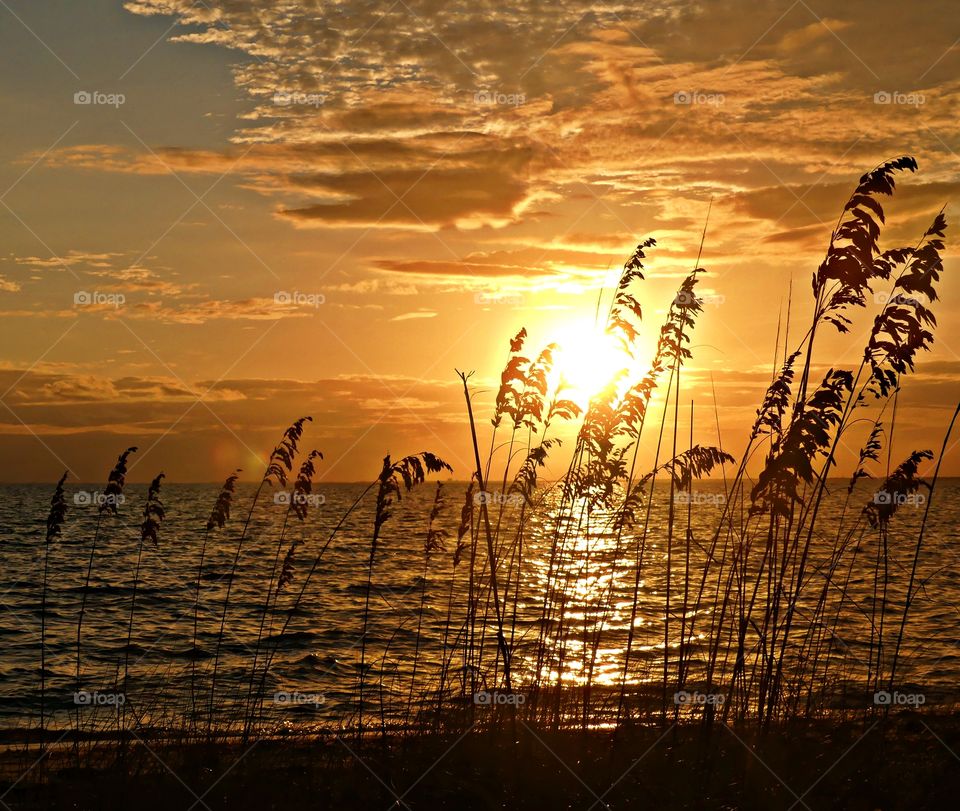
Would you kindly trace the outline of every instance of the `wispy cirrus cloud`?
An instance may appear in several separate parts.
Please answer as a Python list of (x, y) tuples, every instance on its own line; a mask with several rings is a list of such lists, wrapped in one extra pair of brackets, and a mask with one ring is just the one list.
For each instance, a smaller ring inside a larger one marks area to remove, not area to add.
[[(288, 3), (219, 2), (200, 8), (184, 0), (138, 0), (125, 6), (136, 14), (176, 14), (175, 41), (224, 45), (243, 55), (234, 76), (251, 104), (231, 147), (217, 151), (155, 145), (149, 153), (104, 144), (58, 148), (47, 159), (55, 166), (144, 174), (232, 172), (239, 184), (272, 198), (274, 215), (297, 226), (433, 231), (486, 228), (478, 239), (494, 243), (508, 226), (525, 226), (566, 201), (597, 198), (610, 210), (645, 209), (654, 224), (686, 219), (693, 206), (715, 199), (715, 218), (736, 241), (761, 239), (762, 219), (781, 225), (768, 244), (803, 244), (811, 218), (827, 226), (850, 186), (850, 165), (866, 168), (914, 143), (919, 113), (908, 105), (875, 103), (885, 79), (869, 68), (883, 49), (863, 35), (874, 25), (853, 10), (818, 16), (802, 4), (744, 25), (742, 9), (700, 9), (677, 1), (643, 9), (573, 3), (549, 11), (524, 2), (488, 15), (462, 3), (329, 4), (308, 18)], [(922, 183), (940, 192), (960, 165), (951, 151), (953, 106), (960, 94), (960, 82), (924, 74), (923, 53), (910, 51), (918, 76), (911, 88), (924, 97), (923, 127), (930, 131)], [(681, 29), (716, 40), (724, 48), (692, 49), (676, 34)], [(872, 17), (893, 13), (893, 4), (881, 4)], [(933, 31), (933, 18), (916, 20)], [(291, 102), (290, 93), (314, 102)]]

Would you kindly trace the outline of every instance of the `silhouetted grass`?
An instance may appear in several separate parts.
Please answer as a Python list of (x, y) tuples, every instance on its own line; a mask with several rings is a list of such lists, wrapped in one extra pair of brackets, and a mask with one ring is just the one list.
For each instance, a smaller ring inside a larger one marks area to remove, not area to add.
[[(526, 328), (511, 339), (488, 427), (476, 410), (472, 373), (460, 372), (473, 459), (452, 551), (446, 550), (445, 490), (438, 484), (423, 534), (409, 533), (405, 543), (421, 555), (413, 652), (408, 661), (391, 658), (391, 643), (406, 626), (401, 622), (386, 639), (371, 604), (383, 557), (393, 551), (383, 532), (405, 493), (452, 468), (432, 452), (383, 459), (380, 471), (322, 541), (304, 528), (319, 450), (303, 458), (274, 541), (250, 529), (264, 487), (286, 487), (309, 416), (295, 421), (273, 450), (238, 533), (227, 528), (239, 470), (224, 482), (202, 537), (194, 599), (189, 706), (157, 706), (135, 718), (161, 718), (182, 744), (199, 741), (197, 685), (208, 680), (206, 741), (267, 738), (275, 731), (263, 705), (272, 665), (328, 549), (362, 502), (372, 500), (372, 526), (363, 559), (363, 602), (352, 711), (341, 723), (358, 746), (368, 746), (371, 711), (379, 715), (379, 735), (455, 735), (474, 729), (559, 733), (574, 728), (631, 734), (648, 721), (668, 727), (695, 718), (706, 732), (718, 724), (769, 731), (830, 713), (838, 681), (866, 696), (895, 686), (916, 594), (926, 526), (953, 423), (949, 426), (930, 482), (920, 472), (935, 454), (917, 449), (895, 466), (890, 459), (898, 393), (921, 351), (930, 349), (946, 222), (941, 212), (915, 245), (880, 250), (885, 220), (880, 198), (893, 194), (896, 173), (916, 170), (914, 159), (902, 156), (863, 175), (831, 234), (825, 258), (812, 276), (812, 319), (798, 342), (790, 344), (791, 313), (773, 348), (775, 367), (740, 456), (694, 440), (694, 404), (689, 398), (690, 345), (704, 305), (698, 294), (700, 256), (669, 304), (647, 372), (635, 380), (623, 369), (581, 409), (554, 364), (555, 345), (529, 354)], [(249, 575), (242, 552), (256, 542), (274, 562), (260, 589), (259, 623), (240, 697), (218, 683), (233, 583)], [(631, 361), (639, 351), (643, 311), (639, 292), (655, 241), (647, 238), (626, 261), (616, 287), (598, 301), (599, 328), (618, 341)], [(207, 540), (215, 529), (235, 541), (213, 653), (202, 650), (198, 627)], [(822, 368), (816, 349), (826, 331), (849, 332), (853, 313), (879, 303), (858, 368)], [(77, 622), (75, 685), (82, 689), (81, 632), (103, 514), (117, 511), (131, 447), (118, 459), (99, 507)], [(839, 520), (825, 521), (822, 510), (841, 442), (870, 424), (846, 489)], [(148, 491), (133, 583), (122, 683), (127, 692), (141, 558), (146, 541), (156, 544), (163, 513), (157, 477)], [(891, 530), (906, 499), (920, 493), (927, 499), (907, 573), (891, 567)], [(721, 475), (724, 496), (707, 530), (691, 506), (694, 483)], [(833, 642), (848, 621), (865, 630), (868, 654), (864, 665), (836, 656)], [(47, 523), (47, 548), (65, 525), (64, 476), (57, 486)], [(46, 553), (41, 612), (41, 734), (45, 728)], [(560, 447), (564, 429), (572, 435), (562, 475), (543, 480)], [(870, 606), (853, 605), (848, 589), (854, 581), (871, 582)], [(894, 606), (889, 596), (898, 576), (906, 580), (906, 601)], [(857, 714), (864, 720), (889, 710), (864, 701)], [(658, 623), (640, 622), (652, 602), (661, 614)], [(694, 693), (707, 698), (702, 705), (686, 706), (680, 697)], [(491, 693), (506, 694), (505, 705), (484, 706)], [(865, 499), (864, 482), (875, 475), (880, 485)], [(689, 413), (689, 431), (681, 434), (681, 413)], [(651, 460), (641, 453), (642, 441), (655, 448)], [(78, 706), (74, 734), (82, 732)]]

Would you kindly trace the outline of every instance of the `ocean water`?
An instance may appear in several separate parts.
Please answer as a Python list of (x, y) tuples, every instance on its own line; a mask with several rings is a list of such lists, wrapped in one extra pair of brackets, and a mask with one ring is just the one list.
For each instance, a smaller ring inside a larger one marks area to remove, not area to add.
[[(45, 550), (44, 532), (52, 485), (5, 485), (0, 491), (0, 728), (35, 726), (41, 705), (40, 674), (41, 619), (44, 623), (46, 688), (43, 700), (49, 728), (66, 728), (74, 722), (79, 692), (93, 698), (79, 707), (89, 731), (108, 726), (123, 693), (124, 711), (145, 725), (160, 726), (207, 718), (212, 665), (228, 586), (231, 594), (220, 655), (215, 723), (229, 723), (248, 690), (261, 622), (264, 650), (276, 651), (263, 685), (265, 719), (272, 724), (347, 724), (355, 712), (374, 503), (370, 493), (344, 523), (323, 555), (294, 614), (288, 613), (320, 548), (364, 487), (346, 484), (318, 485), (303, 523), (289, 514), (284, 500), (265, 488), (248, 529), (232, 584), (229, 575), (255, 487), (239, 486), (228, 526), (207, 534), (204, 527), (219, 486), (164, 483), (161, 495), (166, 511), (157, 546), (144, 546), (131, 624), (145, 485), (128, 485), (118, 515), (102, 515), (83, 621), (80, 683), (75, 680), (77, 628), (102, 485), (67, 485), (68, 514), (61, 538)], [(366, 650), (368, 695), (384, 691), (393, 706), (404, 706), (417, 660), (417, 697), (437, 683), (444, 655), (450, 658), (448, 688), (463, 684), (470, 549), (456, 568), (452, 556), (466, 485), (450, 481), (444, 487), (444, 508), (434, 525), (449, 532), (444, 548), (426, 557), (423, 548), (435, 487), (431, 482), (403, 496), (381, 533), (372, 576), (371, 621)], [(592, 658), (591, 680), (600, 686), (618, 684), (631, 617), (634, 538), (600, 530), (572, 535), (564, 553), (553, 561), (552, 585), (563, 593), (564, 655), (546, 660), (543, 671), (571, 687), (583, 682)], [(923, 691), (928, 704), (952, 702), (960, 674), (960, 480), (943, 480), (931, 511), (897, 681)], [(864, 532), (853, 568), (840, 567), (844, 582), (827, 582), (817, 570), (833, 545), (843, 506), (844, 487), (839, 482), (825, 504), (813, 543), (806, 596), (797, 610), (797, 640), (821, 590), (833, 601), (845, 590), (844, 610), (825, 640), (840, 680), (862, 672), (869, 658), (877, 533)], [(548, 539), (558, 524), (548, 505), (530, 517), (519, 547), (509, 526), (517, 507), (503, 507), (504, 560), (499, 575), (519, 682), (534, 669), (550, 562)], [(658, 493), (652, 507), (634, 630), (631, 683), (655, 682), (662, 667), (668, 496)], [(923, 504), (903, 506), (888, 536), (887, 627), (899, 624)], [(703, 482), (691, 497), (690, 583), (698, 587), (709, 539), (723, 503), (723, 483)], [(678, 596), (684, 588), (686, 503), (674, 504), (685, 528), (673, 537), (671, 657), (679, 640)], [(293, 540), (299, 540), (292, 584), (281, 594), (275, 611), (264, 614), (263, 605), (276, 568)], [(719, 598), (709, 587), (698, 609), (693, 661), (705, 658), (704, 632)], [(846, 510), (848, 523), (869, 496), (866, 486)], [(485, 566), (481, 548), (475, 561), (478, 581)], [(481, 685), (495, 681), (496, 672), (480, 673)], [(489, 652), (495, 644), (492, 629), (483, 642)], [(196, 583), (205, 540), (205, 555), (198, 593)], [(45, 610), (41, 610), (46, 563)]]

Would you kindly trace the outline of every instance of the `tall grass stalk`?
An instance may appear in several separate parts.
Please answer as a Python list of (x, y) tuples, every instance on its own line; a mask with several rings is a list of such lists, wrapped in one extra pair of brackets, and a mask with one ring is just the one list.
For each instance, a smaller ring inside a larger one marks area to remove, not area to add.
[(210, 533), (215, 529), (223, 529), (229, 518), (237, 481), (242, 470), (237, 468), (225, 481), (219, 492), (207, 521), (201, 545), (195, 587), (195, 596), (193, 618), (193, 630), (191, 652), (191, 714), (194, 721), (198, 718), (196, 699), (197, 665), (201, 652), (198, 645), (199, 614), (204, 565)]
[(312, 417), (306, 416), (298, 419), (286, 430), (280, 442), (270, 454), (265, 472), (258, 485), (253, 497), (238, 540), (229, 573), (218, 635), (215, 649), (211, 680), (208, 720), (208, 734), (212, 733), (213, 720), (216, 697), (216, 686), (221, 652), (232, 589), (244, 543), (256, 506), (263, 489), (266, 485), (276, 483), (280, 486), (285, 485), (288, 474), (292, 468), (303, 431), (305, 422), (312, 421)]
[(960, 403), (958, 403), (945, 433), (940, 452), (930, 484), (923, 516), (916, 540), (904, 605), (891, 664), (888, 686), (888, 691), (892, 692), (894, 688), (897, 668), (909, 612), (916, 594), (914, 588), (928, 520), (936, 486), (939, 479), (941, 465), (949, 447), (949, 442), (957, 419), (960, 414)]
[[(382, 529), (391, 516), (393, 504), (401, 498), (402, 489), (409, 490), (425, 481), (426, 474), (453, 470), (448, 464), (434, 454), (426, 451), (405, 457), (394, 463), (388, 454), (384, 459), (381, 472), (377, 480), (377, 491), (374, 522), (366, 571), (367, 572), (362, 620), (361, 649), (358, 683), (359, 704), (357, 729), (360, 736), (363, 731), (364, 693), (367, 666), (366, 657), (373, 574)], [(382, 732), (386, 733), (384, 721), (381, 720)], [(383, 707), (381, 706), (381, 719), (383, 719)]]
[(282, 589), (291, 581), (293, 557), (296, 547), (296, 542), (291, 546), (282, 568), (278, 571), (286, 540), (286, 532), (291, 514), (302, 523), (306, 518), (312, 490), (312, 480), (315, 473), (316, 460), (322, 460), (323, 454), (313, 449), (302, 464), (295, 480), (293, 490), (288, 496), (288, 503), (284, 515), (271, 571), (268, 581), (268, 587), (261, 613), (250, 673), (244, 720), (244, 743), (248, 738), (253, 724), (259, 697), (254, 695), (254, 691), (263, 637), (267, 616), (271, 614), (274, 608), (273, 603)]
[(65, 471), (59, 480), (50, 501), (50, 507), (47, 518), (44, 545), (40, 616), (41, 622), (40, 645), (40, 698), (39, 721), (40, 749), (42, 754), (46, 749), (45, 726), (46, 672), (46, 617), (50, 548), (62, 535), (62, 527), (65, 521), (67, 508), (64, 492), (64, 484), (69, 474)]
[[(98, 505), (97, 518), (87, 564), (78, 617), (76, 636), (75, 690), (79, 693), (82, 689), (81, 672), (82, 646), (82, 630), (95, 557), (103, 515), (108, 511), (115, 515), (118, 513), (118, 506), (123, 502), (123, 491), (127, 470), (127, 461), (130, 454), (137, 451), (137, 446), (131, 446), (119, 456), (116, 464), (108, 475), (108, 481)], [(75, 748), (79, 757), (80, 717), (80, 706), (78, 702), (75, 711)]]
[[(489, 570), (490, 584), (494, 605), (498, 646), (504, 669), (504, 681), (508, 692), (512, 690), (510, 654), (504, 632), (504, 626), (497, 572), (497, 563), (487, 504), (488, 498), (482, 498), (480, 505), (480, 516), (486, 541)], [(468, 385), (469, 374), (458, 371), (462, 384), (467, 410), (476, 468), (477, 485), (481, 493), (487, 492), (477, 438), (476, 425), (474, 419), (472, 401)]]
[(413, 706), (414, 694), (417, 682), (418, 665), (421, 647), (421, 638), (426, 599), (427, 584), (431, 555), (444, 550), (444, 543), (448, 532), (435, 525), (444, 507), (442, 482), (438, 481), (433, 502), (428, 518), (427, 530), (423, 546), (423, 554), (424, 560), (421, 583), (413, 659), (411, 671), (406, 715), (408, 719), (414, 719)]
[[(136, 564), (133, 578), (127, 638), (124, 648), (124, 658), (122, 688), (122, 693), (126, 696), (128, 692), (129, 660), (132, 642), (135, 612), (144, 546), (149, 541), (155, 548), (159, 542), (159, 531), (166, 514), (160, 496), (161, 481), (166, 475), (162, 472), (154, 478), (149, 486), (143, 512), (143, 521), (141, 525)], [(127, 701), (123, 702), (122, 716), (125, 722)]]

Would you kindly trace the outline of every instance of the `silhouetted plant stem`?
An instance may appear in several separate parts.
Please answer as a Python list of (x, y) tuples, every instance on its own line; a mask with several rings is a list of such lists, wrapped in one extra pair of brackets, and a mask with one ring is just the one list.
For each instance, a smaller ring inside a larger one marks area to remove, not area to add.
[[(293, 618), (297, 613), (308, 587), (328, 548), (346, 521), (372, 489), (378, 484), (376, 480), (364, 489), (340, 518), (337, 524), (327, 537), (323, 545), (318, 551), (295, 599), (292, 604), (286, 611), (287, 616), (277, 636), (278, 640), (285, 635)], [(261, 694), (265, 683), (266, 675), (269, 671), (278, 647), (278, 642), (269, 648), (267, 656), (262, 672), (260, 687)]]
[(907, 622), (907, 617), (915, 596), (914, 587), (929, 514), (933, 499), (935, 487), (939, 479), (940, 469), (948, 448), (948, 443), (960, 411), (959, 403), (954, 412), (944, 437), (931, 482), (915, 547), (909, 580), (897, 640), (892, 658), (888, 690), (892, 692), (895, 685), (896, 672), (901, 647)]
[(285, 535), (292, 504), (285, 511), (279, 538), (268, 582), (268, 587), (261, 613), (250, 673), (250, 677), (245, 705), (243, 743), (247, 742), (253, 722), (253, 716), (255, 709), (254, 689), (256, 682), (256, 676), (266, 618), (271, 609), (271, 599), (274, 595), (275, 581), (285, 540)]
[[(366, 661), (367, 635), (369, 624), (373, 569), (382, 527), (390, 518), (392, 505), (401, 498), (401, 484), (407, 491), (424, 482), (426, 473), (438, 473), (444, 470), (453, 471), (448, 464), (434, 454), (425, 451), (407, 456), (394, 463), (388, 454), (384, 459), (381, 472), (376, 482), (377, 488), (376, 508), (368, 562), (361, 641), (361, 655), (359, 677), (359, 705), (357, 734), (361, 737), (363, 730), (364, 690), (366, 676)], [(383, 709), (381, 705), (381, 720), (384, 724)]]
[(198, 624), (203, 572), (207, 546), (211, 531), (215, 528), (222, 529), (229, 517), (236, 485), (241, 469), (236, 469), (225, 481), (219, 492), (207, 522), (201, 545), (195, 588), (195, 598), (193, 618), (193, 631), (191, 653), (191, 707), (193, 724), (195, 725), (198, 718), (196, 696), (197, 661), (200, 653), (198, 646)]
[[(102, 517), (102, 510), (98, 514), (93, 539), (91, 545), (81, 597), (81, 602), (77, 625), (76, 642), (75, 690), (78, 694), (82, 690), (81, 674), (81, 661), (82, 629), (94, 560)], [(75, 731), (76, 735), (75, 746), (78, 746), (80, 730), (80, 706), (75, 697), (77, 705), (75, 709)]]
[[(685, 656), (687, 652), (687, 619), (690, 584), (691, 562), (692, 526), (692, 490), (688, 490), (685, 540), (684, 551), (684, 586), (682, 602), (680, 638), (677, 661), (678, 677), (677, 682), (679, 691), (684, 689), (685, 675)], [(694, 405), (691, 399), (690, 406), (689, 449), (693, 447)]]
[(61, 535), (61, 528), (65, 520), (66, 512), (66, 503), (64, 495), (64, 484), (68, 475), (65, 471), (59, 480), (50, 502), (50, 508), (46, 522), (46, 529), (44, 541), (44, 558), (41, 591), (41, 603), (40, 616), (41, 622), (40, 645), (40, 678), (41, 682), (40, 697), (39, 731), (40, 739), (39, 747), (42, 755), (46, 750), (45, 725), (46, 675), (46, 613), (49, 567), (50, 547)]
[(233, 583), (235, 578), (243, 546), (258, 500), (265, 485), (275, 481), (281, 486), (286, 484), (287, 473), (291, 470), (305, 422), (312, 421), (312, 417), (306, 416), (295, 421), (285, 432), (280, 442), (271, 453), (265, 472), (255, 492), (237, 543), (228, 579), (222, 615), (215, 650), (211, 682), (208, 727), (208, 735), (212, 733), (213, 719), (216, 695), (216, 686), (221, 652)]
[(369, 556), (366, 569), (367, 573), (365, 590), (362, 626), (359, 680), (358, 735), (362, 735), (363, 729), (364, 699), (364, 690), (366, 671), (366, 658), (367, 636), (369, 623), (370, 601), (372, 586), (372, 577), (376, 551), (376, 546), (379, 534), (379, 527), (374, 533), (371, 543)]
[(221, 619), (215, 648), (210, 687), (210, 698), (208, 712), (208, 735), (212, 735), (215, 706), (217, 678), (219, 670), (220, 656), (226, 625), (226, 621), (232, 589), (244, 541), (258, 500), (264, 486), (264, 481), (261, 481), (255, 492), (238, 540), (228, 577)]
[[(675, 519), (675, 477), (671, 475), (669, 489), (668, 523), (666, 545), (665, 604), (664, 627), (663, 672), (662, 699), (662, 721), (666, 724), (669, 668), (669, 635), (671, 604), (673, 543)], [(676, 376), (677, 386), (674, 395), (674, 410), (672, 432), (672, 459), (677, 456), (677, 442), (680, 389), (679, 355), (674, 361), (674, 372)]]
[[(108, 475), (108, 481), (100, 502), (97, 506), (98, 512), (96, 524), (87, 565), (83, 589), (81, 593), (81, 604), (77, 622), (75, 687), (77, 694), (82, 690), (81, 671), (82, 629), (95, 556), (103, 514), (107, 509), (116, 515), (118, 504), (122, 503), (128, 456), (137, 450), (137, 446), (131, 446), (118, 457), (118, 461)], [(75, 731), (76, 735), (75, 750), (79, 762), (80, 706), (79, 699), (75, 695)]]
[[(486, 499), (482, 499), (480, 509), (487, 545), (487, 552), (490, 571), (490, 587), (492, 592), (497, 626), (497, 639), (504, 665), (504, 679), (507, 691), (512, 691), (510, 654), (505, 637), (498, 582), (496, 560)], [(469, 374), (458, 372), (462, 381), (465, 400), (467, 408), (476, 467), (478, 487), (481, 492), (486, 492), (486, 488), (480, 456), (471, 398), (467, 382)]]
[(193, 628), (191, 652), (192, 659), (191, 666), (191, 701), (192, 715), (195, 723), (197, 716), (196, 696), (197, 662), (199, 654), (198, 642), (199, 610), (201, 599), (202, 577), (207, 545), (210, 532), (209, 528), (204, 533), (201, 545), (195, 588), (195, 596), (193, 618)]
[(141, 524), (137, 558), (133, 580), (127, 639), (124, 648), (124, 658), (122, 692), (125, 698), (121, 711), (121, 731), (123, 746), (122, 751), (125, 752), (125, 731), (129, 669), (129, 656), (132, 645), (132, 637), (136, 603), (144, 545), (148, 540), (156, 546), (159, 541), (159, 530), (165, 515), (164, 509), (159, 496), (161, 484), (164, 474), (160, 473), (149, 486), (143, 512), (143, 523)]

